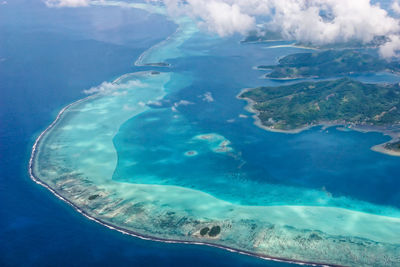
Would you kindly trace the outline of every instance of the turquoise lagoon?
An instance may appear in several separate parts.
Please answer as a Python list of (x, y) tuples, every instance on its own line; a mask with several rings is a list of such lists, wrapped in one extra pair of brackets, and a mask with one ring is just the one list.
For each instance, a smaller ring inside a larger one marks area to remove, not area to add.
[[(69, 105), (59, 115), (56, 120), (39, 138), (32, 153), (31, 176), (87, 216), (107, 226), (130, 234), (162, 241), (199, 243), (213, 245), (262, 257), (298, 262), (338, 265), (365, 266), (400, 266), (400, 200), (398, 167), (400, 159), (374, 152), (369, 148), (390, 139), (379, 133), (343, 132), (333, 127), (326, 129), (318, 127), (293, 135), (268, 132), (254, 126), (252, 116), (244, 110), (246, 103), (235, 98), (243, 88), (280, 83), (259, 78), (264, 74), (252, 68), (257, 65), (274, 63), (280, 57), (303, 49), (284, 47), (265, 49), (263, 44), (239, 44), (240, 37), (218, 38), (201, 32), (189, 18), (182, 18), (174, 22), (180, 26), (171, 37), (145, 52), (136, 62), (138, 72), (121, 76), (106, 90)], [(355, 78), (375, 82), (394, 82), (400, 79), (396, 76), (383, 73)], [(201, 228), (219, 226), (222, 231), (216, 236), (200, 235)], [(141, 66), (154, 63), (169, 63), (170, 67), (149, 69)], [(151, 12), (163, 13), (162, 9), (144, 5), (133, 5)]]

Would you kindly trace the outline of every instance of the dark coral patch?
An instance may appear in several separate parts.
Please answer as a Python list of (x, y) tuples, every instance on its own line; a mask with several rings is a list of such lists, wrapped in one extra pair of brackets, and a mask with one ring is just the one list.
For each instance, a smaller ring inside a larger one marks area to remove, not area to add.
[(209, 232), (210, 233), (208, 233), (210, 237), (214, 237), (218, 235), (221, 231), (221, 227), (219, 226), (213, 226)]

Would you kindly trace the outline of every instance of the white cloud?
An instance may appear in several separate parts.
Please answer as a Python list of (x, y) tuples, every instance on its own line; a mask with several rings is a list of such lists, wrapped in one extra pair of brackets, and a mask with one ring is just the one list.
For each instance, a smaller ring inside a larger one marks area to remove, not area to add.
[[(167, 7), (169, 14), (176, 17), (187, 15), (195, 19), (200, 27), (221, 36), (228, 36), (236, 33), (245, 34), (251, 30), (256, 29), (256, 23), (264, 25), (266, 29), (281, 33), (285, 39), (320, 45), (352, 41), (359, 41), (365, 43), (371, 42), (375, 37), (386, 36), (392, 40), (381, 48), (381, 55), (391, 55), (390, 50), (399, 51), (396, 40), (400, 32), (399, 19), (391, 17), (378, 3), (371, 3), (372, 0), (146, 0), (150, 2), (163, 2)], [(92, 0), (44, 0), (48, 6), (57, 7), (67, 7), (86, 6), (90, 4)], [(393, 0), (391, 7), (393, 11), (400, 14), (400, 0)]]
[(379, 51), (380, 55), (384, 58), (390, 59), (391, 58), (397, 57), (399, 56), (400, 48), (400, 37), (397, 35), (393, 35), (389, 36), (389, 41), (384, 44), (381, 47), (380, 45)]
[[(197, 19), (202, 27), (223, 36), (239, 33), (243, 34), (256, 28), (256, 22), (261, 23), (269, 30), (280, 32), (285, 39), (298, 41), (320, 45), (340, 42), (359, 41), (366, 43), (371, 42), (375, 37), (393, 35), (398, 36), (400, 31), (399, 20), (390, 16), (379, 4), (374, 4), (369, 0), (248, 0), (163, 0), (172, 15), (187, 14)], [(400, 6), (397, 0), (391, 5), (394, 10), (400, 10)]]
[[(339, 42), (345, 42), (353, 40), (358, 40), (366, 43), (372, 41), (375, 36), (380, 36), (398, 32), (400, 28), (397, 20), (391, 17), (378, 5), (372, 5), (369, 0), (359, 0), (355, 1), (339, 0), (288, 0), (284, 1), (274, 1), (275, 13), (270, 21), (266, 25), (281, 32), (286, 39), (290, 39), (317, 44), (323, 44)], [(321, 16), (322, 12), (328, 15)]]
[(134, 87), (144, 87), (147, 85), (137, 80), (132, 80), (128, 82), (123, 84), (119, 84), (107, 82), (104, 82), (98, 86), (92, 87), (90, 89), (84, 90), (83, 91), (84, 94), (94, 94), (98, 93), (103, 94), (107, 94), (111, 93), (115, 95), (124, 95), (127, 93), (125, 92), (119, 92), (118, 90), (128, 89)]
[(45, 4), (50, 7), (75, 7), (88, 6), (90, 2), (90, 0), (44, 0)]
[(192, 11), (194, 15), (200, 17), (201, 21), (199, 25), (208, 29), (209, 31), (214, 32), (221, 36), (231, 35), (237, 32), (244, 34), (250, 29), (255, 27), (255, 18), (249, 15), (242, 12), (241, 7), (237, 4), (229, 4), (222, 1), (212, 1), (192, 0), (188, 0), (193, 6)]
[(400, 5), (398, 0), (394, 0), (391, 6), (392, 9), (395, 13), (400, 14)]

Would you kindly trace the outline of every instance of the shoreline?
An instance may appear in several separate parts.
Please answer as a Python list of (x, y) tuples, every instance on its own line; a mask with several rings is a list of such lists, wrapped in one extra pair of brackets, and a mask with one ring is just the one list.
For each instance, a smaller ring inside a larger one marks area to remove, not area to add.
[(375, 152), (376, 152), (392, 156), (400, 157), (400, 151), (398, 151), (390, 150), (384, 147), (386, 143), (392, 142), (390, 141), (385, 143), (373, 146), (371, 149), (372, 150)]
[(301, 132), (309, 129), (317, 125), (310, 126), (306, 126), (301, 128), (290, 130), (286, 130), (276, 129), (263, 125), (259, 117), (260, 112), (257, 110), (253, 108), (253, 107), (256, 102), (253, 100), (249, 98), (240, 97), (240, 95), (253, 89), (254, 88), (246, 88), (242, 90), (236, 96), (236, 98), (240, 100), (244, 100), (249, 104), (245, 106), (245, 110), (253, 114), (252, 117), (254, 120), (254, 125), (265, 130), (272, 132), (288, 134), (297, 134)]
[[(290, 44), (285, 45), (269, 46), (265, 47), (266, 49), (271, 48), (278, 48), (283, 46), (286, 47), (298, 48), (302, 49), (313, 50), (328, 50), (333, 49), (332, 47), (316, 46), (309, 45), (295, 42)], [(294, 40), (277, 39), (279, 40), (263, 40), (247, 41), (243, 40), (239, 43), (246, 44), (264, 44), (274, 42), (289, 42)], [(345, 46), (338, 49), (344, 50), (349, 49), (360, 49), (360, 47), (354, 46)], [(379, 47), (379, 45), (375, 45), (371, 44), (372, 45), (366, 45), (362, 48), (370, 49), (374, 49), (378, 47)]]
[[(316, 76), (312, 76), (306, 77), (304, 76), (290, 77), (276, 78), (267, 76), (270, 74), (266, 74), (262, 77), (264, 77), (264, 79), (268, 79), (274, 81), (290, 81), (306, 79), (319, 79), (322, 77)], [(266, 69), (258, 68), (257, 70), (268, 70)]]
[[(133, 237), (151, 241), (166, 243), (178, 244), (201, 245), (222, 249), (230, 252), (253, 257), (265, 260), (303, 265), (318, 266), (325, 266), (340, 267), (343, 265), (330, 264), (318, 262), (311, 262), (286, 258), (275, 257), (258, 253), (248, 251), (208, 242), (194, 241), (160, 238), (153, 236), (143, 234), (117, 226), (97, 218), (93, 216), (60, 194), (54, 189), (35, 175), (34, 171), (35, 157), (38, 152), (39, 152), (38, 147), (43, 138), (58, 122), (62, 118), (64, 113), (71, 107), (87, 100), (99, 96), (96, 94), (78, 100), (65, 106), (58, 114), (55, 119), (36, 139), (32, 148), (28, 166), (28, 172), (31, 180), (47, 189), (58, 198), (69, 205), (82, 215), (88, 219), (108, 228), (108, 229), (117, 231), (123, 234), (127, 234)], [(117, 81), (126, 74), (114, 80)]]
[[(144, 63), (143, 61), (147, 55), (151, 53), (154, 50), (168, 42), (169, 40), (173, 39), (175, 35), (182, 31), (182, 25), (181, 25), (176, 22), (172, 20), (169, 20), (178, 25), (175, 31), (165, 39), (158, 43), (145, 50), (135, 61), (134, 64), (134, 66), (141, 67), (150, 66), (154, 66), (150, 64), (158, 64), (156, 63), (151, 62), (147, 63)], [(163, 66), (155, 66), (156, 67), (163, 67), (170, 68), (171, 66), (171, 64), (167, 62), (162, 62), (169, 65)]]
[(249, 98), (244, 97), (240, 97), (240, 95), (255, 88), (245, 88), (237, 94), (236, 98), (240, 100), (244, 100), (248, 103), (245, 107), (245, 110), (251, 113), (253, 113), (252, 117), (254, 120), (254, 125), (264, 130), (271, 132), (281, 133), (288, 134), (297, 134), (310, 129), (314, 127), (321, 126), (325, 129), (336, 126), (340, 126), (344, 127), (349, 130), (365, 133), (372, 132), (377, 132), (391, 137), (391, 140), (381, 144), (376, 145), (370, 148), (372, 151), (380, 153), (391, 156), (395, 156), (400, 157), (400, 152), (395, 151), (387, 149), (384, 146), (388, 143), (392, 142), (400, 137), (400, 133), (398, 133), (385, 129), (381, 129), (376, 126), (372, 126), (354, 125), (350, 124), (351, 127), (346, 127), (346, 123), (320, 122), (320, 123), (302, 127), (290, 130), (286, 130), (276, 129), (263, 125), (259, 117), (260, 112), (252, 107), (256, 102)]
[[(177, 244), (200, 245), (222, 249), (230, 252), (253, 257), (264, 260), (302, 265), (317, 266), (324, 266), (341, 267), (341, 265), (331, 264), (326, 263), (297, 260), (287, 258), (275, 257), (259, 253), (233, 248), (218, 244), (208, 242), (194, 241), (160, 238), (153, 236), (143, 234), (117, 226), (97, 218), (91, 215), (87, 212), (59, 193), (45, 182), (35, 175), (34, 171), (35, 157), (39, 151), (39, 145), (47, 133), (57, 125), (58, 121), (62, 119), (65, 112), (70, 108), (75, 105), (100, 95), (99, 93), (82, 98), (69, 104), (60, 110), (55, 119), (36, 139), (32, 147), (31, 153), (28, 165), (28, 173), (31, 180), (37, 184), (40, 185), (48, 190), (59, 199), (71, 206), (76, 211), (88, 219), (110, 229), (139, 239), (165, 243)], [(137, 73), (152, 72), (150, 71), (138, 71), (140, 72), (129, 73), (122, 75), (115, 79), (112, 83), (116, 83), (128, 76)], [(140, 64), (143, 59), (150, 51), (146, 50), (139, 57), (134, 64), (140, 67)], [(177, 33), (180, 28), (178, 27), (177, 31), (161, 43), (164, 43)], [(150, 50), (154, 49), (161, 44), (159, 43), (150, 48)]]
[[(134, 231), (123, 228), (93, 216), (87, 211), (75, 204), (56, 190), (40, 179), (39, 176), (35, 176), (35, 158), (40, 152), (39, 146), (48, 133), (48, 132), (52, 130), (63, 117), (64, 113), (76, 104), (78, 104), (87, 100), (98, 96), (98, 94), (94, 94), (81, 99), (69, 104), (62, 109), (60, 111), (53, 122), (37, 137), (32, 148), (28, 169), (29, 176), (35, 183), (40, 185), (47, 189), (59, 199), (65, 202), (86, 218), (108, 228), (133, 237), (151, 241), (166, 243), (177, 244), (200, 245), (222, 249), (230, 252), (276, 262), (283, 262), (301, 265), (320, 266), (342, 266), (340, 265), (289, 259), (287, 258), (274, 257), (259, 253), (233, 248), (223, 245), (206, 242), (181, 240), (177, 239), (157, 238), (159, 237), (139, 233)], [(167, 38), (167, 39), (142, 53), (137, 60), (138, 64), (142, 63), (143, 58), (154, 49), (171, 38), (176, 32), (175, 33)], [(269, 129), (265, 126), (266, 130), (287, 133), (297, 133), (315, 126), (306, 127), (306, 129), (299, 129), (298, 132), (291, 132)], [(123, 74), (112, 83), (118, 82), (128, 75), (133, 73)], [(261, 121), (259, 127), (263, 128)]]
[(264, 49), (268, 49), (285, 48), (294, 48), (308, 50), (319, 50), (321, 49), (307, 46), (299, 45), (295, 43), (291, 43), (293, 44), (286, 44), (281, 45), (269, 46), (263, 47)]
[(212, 247), (225, 250), (230, 252), (253, 257), (265, 260), (271, 261), (288, 263), (301, 265), (318, 266), (323, 266), (342, 267), (342, 265), (338, 265), (323, 263), (311, 262), (275, 257), (270, 256), (229, 247), (227, 246), (204, 242), (189, 241), (173, 239), (167, 239), (155, 237), (148, 235), (143, 234), (119, 227), (92, 216), (82, 209), (74, 204), (70, 201), (62, 196), (55, 190), (46, 183), (37, 178), (33, 173), (29, 172), (31, 178), (35, 183), (40, 185), (47, 189), (54, 195), (61, 200), (69, 205), (82, 215), (88, 219), (108, 228), (108, 229), (120, 232), (120, 233), (144, 240), (164, 243), (175, 244), (200, 245)]

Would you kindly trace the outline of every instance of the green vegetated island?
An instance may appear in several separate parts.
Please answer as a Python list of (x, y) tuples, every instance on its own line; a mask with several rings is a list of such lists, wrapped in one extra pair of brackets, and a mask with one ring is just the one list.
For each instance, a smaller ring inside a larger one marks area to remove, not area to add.
[(400, 86), (396, 84), (367, 84), (347, 78), (342, 78), (331, 81), (305, 82), (275, 87), (262, 87), (244, 90), (239, 96), (249, 102), (248, 109), (255, 114), (256, 124), (270, 131), (278, 131), (290, 133), (295, 133), (317, 125), (344, 125), (350, 128), (367, 131), (380, 131), (392, 135), (393, 141), (373, 148), (377, 151), (400, 156), (400, 141), (394, 141), (399, 139), (400, 113)]
[(307, 42), (301, 42), (293, 40), (288, 39), (288, 36), (284, 36), (280, 31), (276, 31), (267, 29), (257, 29), (259, 30), (250, 31), (244, 38), (240, 43), (263, 43), (283, 41), (292, 41), (294, 46), (305, 47), (317, 49), (343, 49), (366, 48), (375, 48), (387, 42), (388, 38), (384, 36), (378, 36), (374, 37), (371, 41), (366, 43), (356, 40), (350, 40), (346, 42), (337, 43), (331, 44), (315, 44)]
[(266, 74), (266, 78), (275, 79), (280, 79), (284, 80), (288, 79), (309, 78), (323, 78), (337, 76), (349, 75), (355, 73), (371, 73), (385, 71), (393, 72), (397, 73), (400, 72), (400, 66), (398, 62), (390, 62), (367, 53), (363, 53), (356, 50), (326, 50), (326, 51), (311, 53), (297, 53), (286, 56), (280, 59), (277, 65), (264, 65), (258, 66), (258, 69), (265, 70), (271, 70), (271, 72)]

